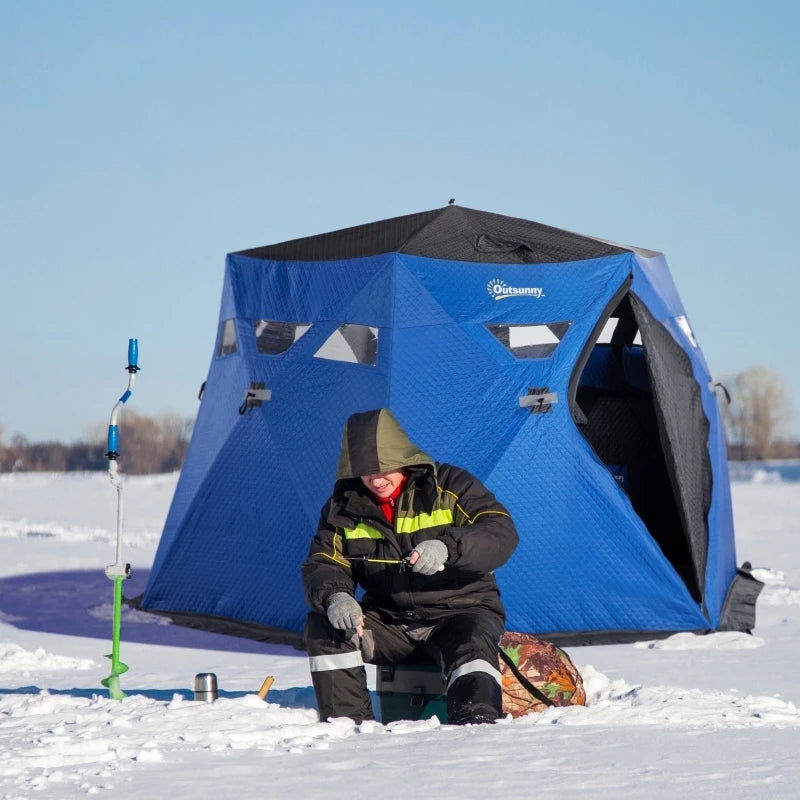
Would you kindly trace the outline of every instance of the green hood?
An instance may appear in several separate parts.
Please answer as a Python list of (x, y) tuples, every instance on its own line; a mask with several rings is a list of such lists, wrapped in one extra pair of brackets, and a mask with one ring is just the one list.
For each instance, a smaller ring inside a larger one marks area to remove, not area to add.
[(411, 442), (403, 429), (388, 409), (376, 409), (351, 415), (346, 422), (342, 440), (342, 446), (336, 476), (337, 481), (378, 473), (393, 472), (412, 465), (433, 465), (433, 460), (424, 452)]

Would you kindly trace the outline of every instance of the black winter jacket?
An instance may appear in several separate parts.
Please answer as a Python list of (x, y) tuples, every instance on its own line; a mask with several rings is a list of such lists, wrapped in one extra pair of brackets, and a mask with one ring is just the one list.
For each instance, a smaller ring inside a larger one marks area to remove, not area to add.
[[(363, 605), (381, 610), (387, 616), (401, 622), (434, 620), (454, 610), (481, 607), (505, 616), (493, 570), (508, 561), (519, 539), (509, 513), (480, 481), (468, 472), (452, 465), (435, 462), (413, 445), (387, 409), (355, 415), (348, 420), (333, 495), (324, 506), (302, 573), (307, 602), (312, 610), (324, 613), (329, 596), (341, 590), (355, 596), (356, 586), (364, 587)], [(394, 524), (389, 522), (359, 476), (403, 470), (409, 479), (396, 504)], [(414, 572), (402, 562), (419, 543), (436, 537), (446, 544), (449, 554), (444, 570), (428, 577)]]

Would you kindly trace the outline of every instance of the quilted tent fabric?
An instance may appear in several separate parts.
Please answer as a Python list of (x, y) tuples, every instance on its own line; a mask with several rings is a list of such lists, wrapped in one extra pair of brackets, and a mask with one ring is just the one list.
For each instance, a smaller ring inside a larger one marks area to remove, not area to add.
[[(479, 476), (512, 513), (522, 539), (515, 555), (497, 574), (511, 629), (533, 634), (748, 629), (755, 623), (746, 613), (728, 620), (722, 609), (743, 607), (734, 598), (751, 579), (737, 567), (724, 440), (710, 376), (662, 254), (614, 244), (515, 218), (450, 205), (440, 209), (235, 253), (227, 256), (217, 340), (191, 443), (141, 606), (151, 610), (235, 620), (300, 633), (306, 613), (298, 571), (334, 478), (342, 428), (350, 413), (388, 406), (415, 442), (438, 461), (456, 464)], [(636, 430), (649, 432), (654, 458), (635, 454)], [(278, 351), (264, 353), (259, 336), (264, 329), (277, 331)], [(614, 319), (625, 333), (605, 343), (602, 334)]]

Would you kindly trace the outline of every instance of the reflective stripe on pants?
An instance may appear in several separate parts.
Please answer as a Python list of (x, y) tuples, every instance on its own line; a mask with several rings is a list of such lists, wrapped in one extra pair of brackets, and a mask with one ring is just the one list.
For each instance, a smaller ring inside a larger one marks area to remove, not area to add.
[(497, 667), (482, 659), (477, 659), (461, 665), (452, 671), (447, 684), (448, 690), (453, 682), (464, 675), (477, 672), (485, 673), (492, 677), (497, 684), (501, 685), (501, 673)]
[(310, 670), (312, 673), (343, 669), (347, 669), (362, 666), (363, 662), (361, 651), (344, 652), (344, 653), (310, 656), (309, 659)]

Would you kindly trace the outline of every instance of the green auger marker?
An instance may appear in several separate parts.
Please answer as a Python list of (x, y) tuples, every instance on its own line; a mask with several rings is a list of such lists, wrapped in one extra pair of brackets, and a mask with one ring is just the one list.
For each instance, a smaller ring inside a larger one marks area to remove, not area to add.
[(114, 581), (113, 637), (112, 642), (112, 653), (105, 656), (112, 662), (110, 675), (100, 682), (109, 689), (109, 698), (117, 700), (123, 699), (126, 695), (120, 688), (119, 676), (127, 671), (130, 667), (119, 660), (121, 610), (122, 598), (122, 582), (130, 576), (130, 569), (128, 564), (124, 565), (127, 574), (110, 576), (109, 572), (114, 565), (106, 569), (106, 575)]
[(120, 408), (131, 396), (136, 374), (139, 370), (138, 363), (138, 339), (129, 339), (128, 364), (126, 368), (129, 374), (128, 386), (125, 392), (112, 409), (108, 433), (108, 452), (105, 454), (109, 461), (109, 473), (111, 480), (117, 491), (118, 502), (117, 515), (116, 562), (105, 569), (105, 573), (114, 583), (113, 632), (112, 653), (106, 657), (112, 659), (111, 675), (101, 681), (104, 686), (108, 688), (110, 699), (121, 700), (126, 696), (120, 687), (119, 676), (129, 670), (128, 666), (119, 660), (122, 595), (122, 582), (130, 576), (130, 565), (122, 562), (122, 531), (123, 509), (122, 488), (117, 469), (118, 449), (118, 430), (116, 419)]

